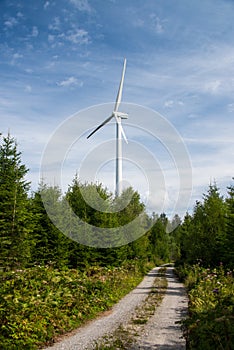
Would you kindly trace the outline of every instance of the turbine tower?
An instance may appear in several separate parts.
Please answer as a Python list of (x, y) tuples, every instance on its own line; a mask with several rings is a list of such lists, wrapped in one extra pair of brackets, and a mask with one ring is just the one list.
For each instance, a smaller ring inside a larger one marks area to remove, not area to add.
[(90, 137), (97, 131), (106, 124), (113, 118), (115, 118), (116, 124), (116, 186), (115, 191), (117, 198), (122, 192), (122, 136), (126, 142), (127, 144), (128, 142), (122, 126), (122, 119), (126, 119), (128, 118), (128, 114), (120, 112), (119, 111), (119, 107), (121, 102), (122, 96), (123, 87), (124, 79), (126, 68), (126, 57), (124, 60), (122, 74), (118, 92), (113, 112), (112, 112), (111, 116), (106, 119), (94, 130), (87, 136), (87, 140)]

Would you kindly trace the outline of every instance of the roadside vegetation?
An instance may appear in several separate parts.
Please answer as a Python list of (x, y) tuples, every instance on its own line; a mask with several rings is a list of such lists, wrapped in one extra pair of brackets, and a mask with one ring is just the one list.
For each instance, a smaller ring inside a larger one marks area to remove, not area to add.
[(50, 344), (58, 336), (75, 328), (109, 308), (139, 283), (142, 277), (142, 271), (139, 271), (137, 264), (133, 264), (120, 267), (91, 267), (85, 271), (81, 272), (76, 269), (59, 270), (51, 266), (39, 266), (22, 270), (18, 270), (5, 273), (1, 281), (0, 290), (1, 310), (0, 308), (1, 330), (0, 339), (1, 349), (35, 349), (44, 344)]
[(234, 281), (233, 277), (234, 255), (234, 186), (228, 188), (227, 198), (225, 199), (220, 195), (216, 185), (209, 187), (208, 194), (204, 195), (203, 202), (197, 202), (192, 215), (187, 215), (183, 223), (177, 232), (180, 243), (180, 249), (181, 255), (177, 263), (176, 271), (180, 278), (184, 281), (188, 291), (189, 301), (189, 314), (183, 325), (184, 333), (187, 340), (187, 349), (201, 350), (205, 349), (210, 350), (229, 350), (234, 349)]
[(223, 266), (211, 269), (196, 265), (189, 268), (182, 273), (186, 273), (185, 283), (188, 289), (190, 303), (189, 304), (189, 317), (184, 321), (183, 326), (188, 345), (186, 349), (197, 349), (201, 350), (206, 349), (229, 350), (233, 349), (234, 339), (234, 283), (232, 271), (225, 271)]

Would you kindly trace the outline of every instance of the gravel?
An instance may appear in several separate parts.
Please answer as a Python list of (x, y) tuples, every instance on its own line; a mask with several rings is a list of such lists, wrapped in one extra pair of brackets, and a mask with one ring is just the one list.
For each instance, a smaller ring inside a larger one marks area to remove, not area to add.
[[(98, 318), (68, 335), (52, 346), (43, 349), (45, 350), (90, 350), (95, 348), (97, 340), (115, 331), (121, 325), (127, 324), (133, 315), (135, 308), (147, 298), (158, 272), (161, 267), (156, 267), (148, 273), (140, 284), (131, 292), (127, 295), (108, 312), (104, 313), (104, 315)], [(185, 314), (187, 306), (187, 300), (184, 288), (173, 276), (173, 268), (168, 267), (166, 275), (168, 282), (168, 287), (164, 298), (161, 304), (156, 310), (155, 314), (146, 324), (142, 335), (137, 342), (133, 349), (161, 349), (159, 350), (185, 349), (185, 341), (180, 337), (182, 336), (179, 325), (175, 323)]]
[(166, 293), (162, 302), (152, 317), (148, 322), (143, 333), (135, 346), (130, 350), (151, 350), (155, 349), (162, 350), (182, 350), (186, 349), (186, 344), (185, 340), (182, 336), (181, 328), (179, 322), (185, 317), (187, 313), (188, 299), (183, 285), (174, 276), (172, 267), (168, 267), (166, 275), (168, 283)]

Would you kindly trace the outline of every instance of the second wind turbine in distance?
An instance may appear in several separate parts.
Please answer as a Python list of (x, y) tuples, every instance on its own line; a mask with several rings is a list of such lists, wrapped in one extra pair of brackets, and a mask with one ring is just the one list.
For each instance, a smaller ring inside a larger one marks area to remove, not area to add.
[(116, 191), (116, 197), (120, 195), (122, 191), (122, 135), (127, 144), (128, 142), (122, 126), (122, 119), (126, 119), (128, 118), (128, 114), (120, 112), (119, 111), (119, 106), (121, 102), (122, 96), (123, 86), (126, 68), (126, 58), (124, 59), (122, 75), (116, 100), (113, 112), (112, 112), (111, 116), (106, 119), (94, 130), (87, 136), (87, 138), (91, 137), (93, 134), (106, 124), (113, 118), (115, 118), (116, 124), (116, 188), (115, 193)]

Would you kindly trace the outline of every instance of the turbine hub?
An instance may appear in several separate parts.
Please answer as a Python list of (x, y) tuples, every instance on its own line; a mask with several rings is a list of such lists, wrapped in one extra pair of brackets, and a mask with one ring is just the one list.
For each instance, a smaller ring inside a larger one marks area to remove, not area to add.
[(114, 117), (118, 117), (122, 119), (128, 119), (128, 114), (116, 111), (114, 111), (113, 114)]

